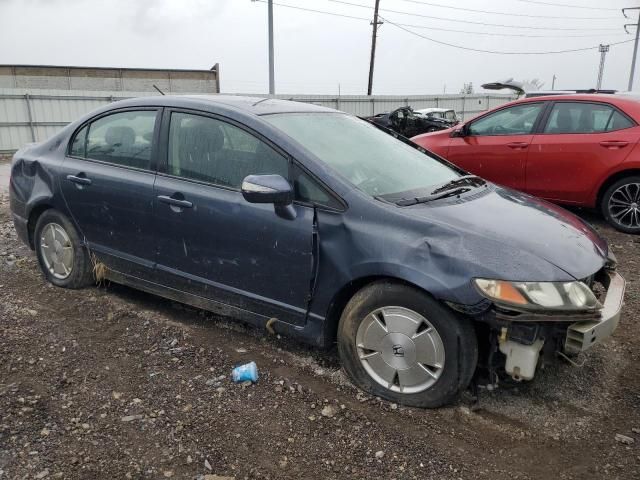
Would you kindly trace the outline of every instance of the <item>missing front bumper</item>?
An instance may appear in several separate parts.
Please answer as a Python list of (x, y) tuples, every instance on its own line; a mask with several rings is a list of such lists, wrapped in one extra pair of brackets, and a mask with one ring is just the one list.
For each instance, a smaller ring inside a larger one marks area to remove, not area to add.
[(623, 301), (626, 282), (617, 272), (612, 271), (607, 273), (608, 285), (606, 285), (607, 291), (600, 319), (573, 323), (568, 327), (564, 347), (565, 352), (570, 353), (578, 353), (586, 350), (612, 335), (619, 323)]

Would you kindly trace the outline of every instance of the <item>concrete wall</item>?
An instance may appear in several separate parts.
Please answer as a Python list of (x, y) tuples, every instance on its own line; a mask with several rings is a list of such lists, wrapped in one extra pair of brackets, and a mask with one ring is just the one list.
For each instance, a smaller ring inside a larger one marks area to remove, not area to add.
[(44, 66), (24, 66), (0, 65), (0, 88), (15, 88), (31, 90), (41, 89), (75, 91), (155, 92), (154, 84), (166, 93), (199, 93), (208, 94), (219, 93), (220, 89), (219, 74), (219, 65), (217, 64), (210, 70), (170, 70), (70, 67)]

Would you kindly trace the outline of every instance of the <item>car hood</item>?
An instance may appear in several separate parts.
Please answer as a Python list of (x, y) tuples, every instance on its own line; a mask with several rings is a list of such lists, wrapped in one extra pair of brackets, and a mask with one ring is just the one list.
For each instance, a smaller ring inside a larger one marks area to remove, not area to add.
[(441, 240), (432, 244), (446, 245), (442, 254), (456, 257), (455, 262), (464, 261), (461, 257), (468, 256), (469, 262), (477, 266), (476, 275), (498, 275), (504, 280), (541, 281), (557, 281), (586, 278), (598, 271), (607, 261), (608, 245), (587, 223), (560, 207), (522, 193), (490, 184), (476, 192), (471, 192), (459, 199), (445, 199), (401, 208), (406, 214), (439, 224)]

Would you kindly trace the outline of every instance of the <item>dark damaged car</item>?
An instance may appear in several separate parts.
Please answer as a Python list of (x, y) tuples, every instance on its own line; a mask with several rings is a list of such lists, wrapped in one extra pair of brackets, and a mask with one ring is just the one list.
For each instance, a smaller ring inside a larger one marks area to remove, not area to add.
[(96, 271), (103, 278), (269, 328), (321, 347), (336, 344), (345, 369), (358, 387), (389, 400), (415, 406), (434, 407), (450, 402), (469, 384), (479, 363), (495, 374), (504, 371), (517, 380), (533, 378), (540, 359), (580, 353), (610, 335), (619, 323), (624, 285), (607, 245), (589, 226), (563, 209), (472, 176), (408, 141), (396, 138), (353, 116), (317, 106), (277, 100), (236, 97), (165, 97), (120, 101), (75, 121), (48, 141), (19, 151), (13, 159), (10, 186), (11, 209), (18, 234), (35, 252), (46, 279), (58, 287), (77, 288), (93, 284)]
[(409, 107), (401, 107), (391, 112), (378, 114), (365, 119), (369, 121), (393, 131), (405, 137), (409, 138), (424, 133), (428, 133), (446, 129), (453, 127), (458, 121), (431, 115), (418, 114)]

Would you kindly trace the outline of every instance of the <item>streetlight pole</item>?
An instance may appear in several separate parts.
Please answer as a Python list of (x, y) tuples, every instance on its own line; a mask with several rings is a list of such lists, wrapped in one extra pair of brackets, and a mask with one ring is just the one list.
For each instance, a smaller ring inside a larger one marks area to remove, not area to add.
[(598, 74), (596, 90), (600, 90), (602, 84), (606, 53), (609, 51), (610, 46), (601, 44), (599, 46), (599, 51), (601, 54), (599, 69), (599, 73)]
[[(632, 60), (630, 73), (629, 77), (628, 90), (632, 92), (633, 86), (637, 55), (639, 39), (640, 31), (640, 7), (632, 7), (630, 8), (623, 8), (622, 12), (626, 19), (628, 18), (625, 12), (627, 10), (638, 10), (638, 20), (636, 24), (636, 32)], [(627, 26), (625, 25), (625, 31)]]
[(268, 26), (269, 48), (269, 94), (274, 96), (275, 92), (274, 65), (274, 50), (273, 27), (273, 0), (268, 0)]

